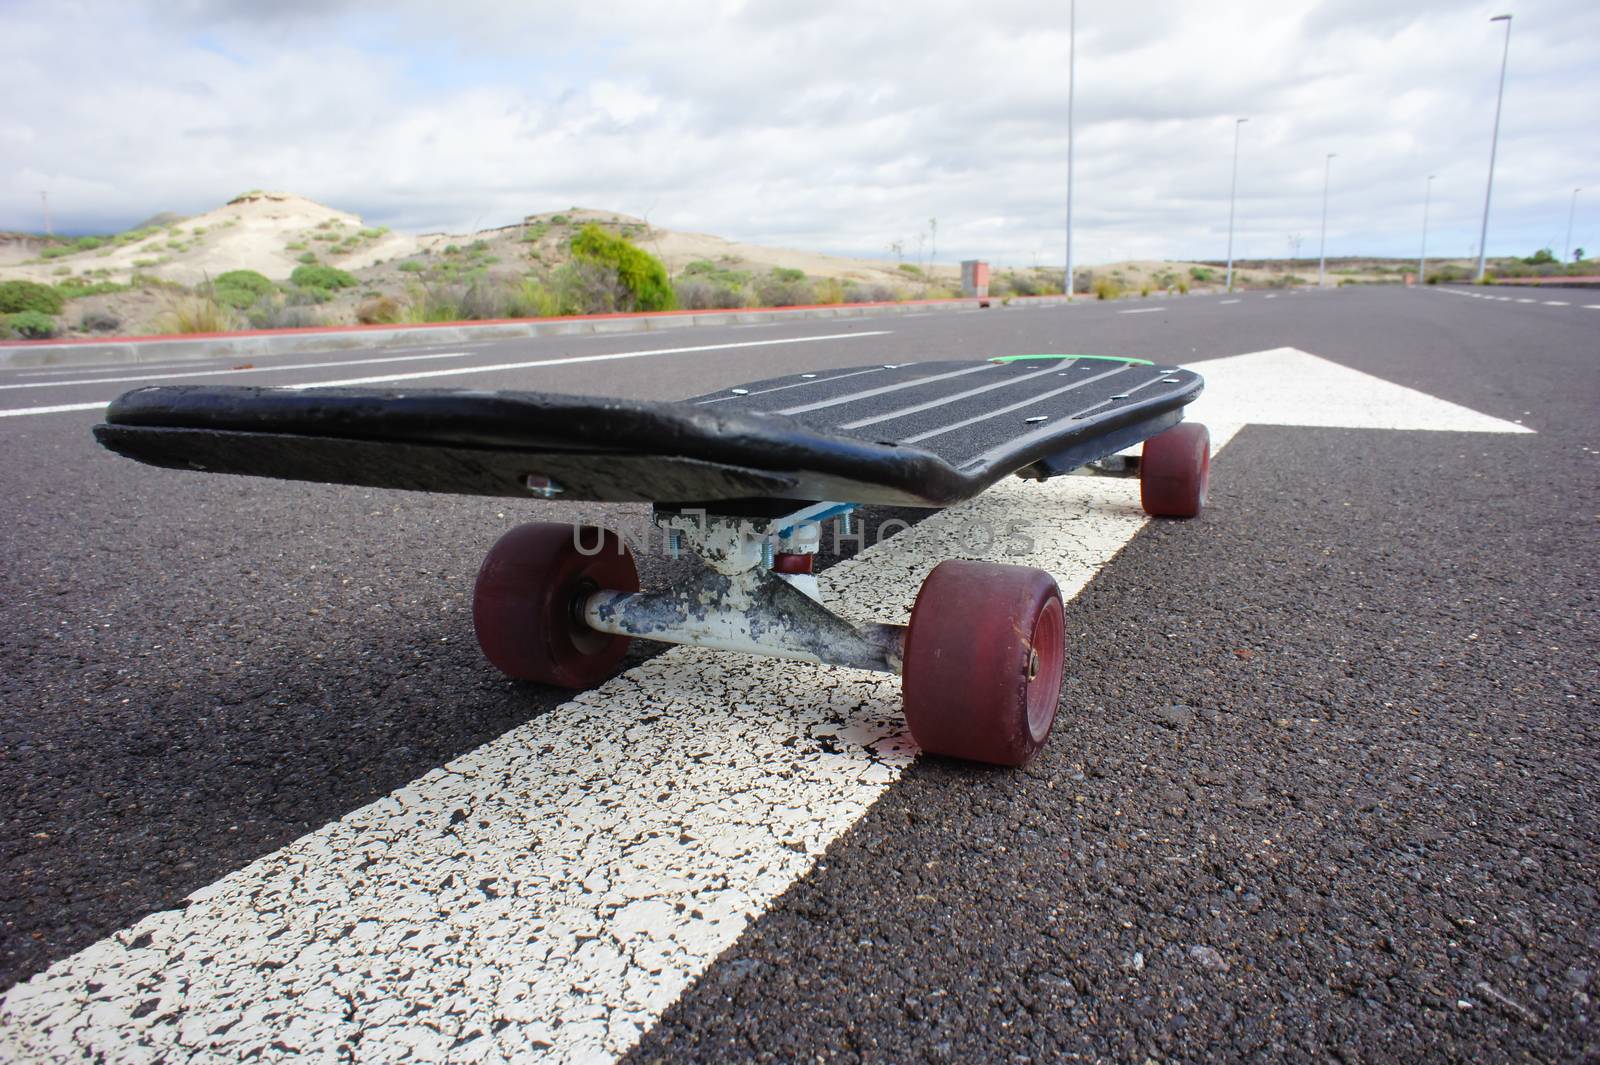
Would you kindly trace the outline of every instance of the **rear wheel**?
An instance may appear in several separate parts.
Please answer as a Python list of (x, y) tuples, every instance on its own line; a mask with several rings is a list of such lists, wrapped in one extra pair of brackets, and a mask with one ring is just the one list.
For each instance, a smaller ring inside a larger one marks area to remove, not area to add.
[(1209, 433), (1204, 425), (1185, 421), (1145, 441), (1140, 464), (1141, 498), (1143, 509), (1152, 517), (1191, 518), (1199, 515), (1205, 506), (1209, 475)]
[(482, 563), (473, 590), (473, 622), (480, 647), (491, 664), (510, 677), (577, 689), (593, 687), (612, 675), (628, 649), (629, 638), (593, 631), (582, 621), (583, 604), (589, 594), (597, 590), (636, 592), (640, 588), (634, 560), (626, 544), (615, 533), (595, 527), (533, 522), (510, 530), (495, 543)]
[(1036, 568), (953, 560), (939, 564), (923, 583), (916, 600), (905, 642), (902, 682), (906, 718), (914, 739), (925, 752), (1000, 765), (1020, 766), (1030, 761), (1044, 744), (1054, 723), (1064, 670), (1064, 613), (1060, 591), (1051, 575)]

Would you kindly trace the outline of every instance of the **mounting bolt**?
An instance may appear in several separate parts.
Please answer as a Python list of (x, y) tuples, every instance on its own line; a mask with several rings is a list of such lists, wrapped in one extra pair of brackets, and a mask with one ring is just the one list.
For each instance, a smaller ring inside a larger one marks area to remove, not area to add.
[(845, 537), (849, 537), (853, 535), (853, 526), (852, 511), (846, 510), (840, 516), (841, 535)]
[(667, 530), (667, 547), (671, 560), (680, 560), (682, 553), (682, 531), (676, 528)]
[(775, 560), (775, 547), (771, 539), (763, 541), (762, 547), (762, 564), (764, 569), (769, 570), (773, 568)]
[(560, 483), (551, 478), (536, 474), (528, 474), (524, 480), (525, 485), (532, 494), (548, 499), (562, 493), (565, 489)]

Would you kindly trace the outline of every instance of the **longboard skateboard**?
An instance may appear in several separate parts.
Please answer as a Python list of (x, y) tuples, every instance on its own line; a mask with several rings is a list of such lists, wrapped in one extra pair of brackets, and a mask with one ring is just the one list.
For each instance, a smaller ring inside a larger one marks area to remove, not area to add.
[[(474, 592), (474, 626), (487, 659), (511, 677), (578, 688), (594, 686), (613, 673), (633, 637), (900, 672), (908, 725), (925, 751), (1000, 764), (1023, 765), (1044, 745), (1055, 715), (1064, 666), (1064, 617), (1060, 593), (1049, 573), (1024, 567), (949, 559), (935, 568), (919, 590), (909, 626), (849, 622), (817, 602), (812, 567), (820, 525), (866, 503), (946, 508), (1013, 474), (1040, 480), (1084, 468), (1138, 473), (1145, 510), (1156, 517), (1194, 517), (1205, 504), (1210, 438), (1203, 427), (1180, 419), (1204, 384), (1194, 372), (1130, 358), (1038, 354), (977, 361), (885, 364), (790, 374), (675, 402), (647, 402), (529, 392), (326, 388), (152, 387), (129, 392), (112, 403), (94, 434), (108, 449), (155, 466), (366, 486), (494, 496), (648, 502), (672, 550), (694, 549), (706, 563), (697, 582), (643, 594), (629, 546), (611, 531), (540, 523), (513, 528), (493, 546), (479, 571)], [(1138, 462), (1107, 461), (1143, 441)]]

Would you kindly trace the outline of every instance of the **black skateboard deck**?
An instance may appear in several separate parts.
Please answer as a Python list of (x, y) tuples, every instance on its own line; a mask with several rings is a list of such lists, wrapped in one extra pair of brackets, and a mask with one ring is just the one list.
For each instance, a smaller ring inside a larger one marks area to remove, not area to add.
[(1133, 359), (1054, 355), (970, 361), (887, 364), (791, 374), (676, 402), (652, 402), (515, 391), (157, 386), (129, 392), (113, 402), (94, 434), (110, 450), (161, 467), (434, 492), (684, 505), (804, 500), (942, 507), (966, 500), (1013, 472), (1040, 477), (1069, 470), (1131, 446), (1177, 423), (1204, 383), (1194, 372)]

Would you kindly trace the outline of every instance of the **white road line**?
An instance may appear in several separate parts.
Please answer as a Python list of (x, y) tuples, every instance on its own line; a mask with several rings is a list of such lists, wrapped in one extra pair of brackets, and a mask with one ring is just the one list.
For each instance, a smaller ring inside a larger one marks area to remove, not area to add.
[(277, 365), (254, 366), (245, 359), (232, 367), (173, 374), (159, 373), (65, 381), (26, 382), (0, 385), (0, 390), (30, 389), (141, 382), (158, 380), (163, 381), (209, 376), (228, 376), (286, 371), (309, 370), (340, 367), (468, 357), (470, 353), (462, 351), (440, 353)]
[[(292, 384), (283, 387), (298, 389), (347, 386), (468, 374), (604, 361), (680, 353), (769, 346), (818, 341), (828, 341), (887, 335), (892, 331), (876, 331), (637, 351), (551, 359), (485, 366), (369, 377), (328, 382), (322, 381)], [(0, 417), (9, 417), (100, 409), (111, 403), (110, 399), (87, 403), (0, 410)], [(337, 363), (306, 364), (280, 367), (262, 367), (253, 372), (263, 372), (270, 369), (293, 370), (377, 362), (403, 361), (396, 359), (376, 359)], [(198, 375), (157, 376), (152, 379), (168, 380), (177, 377)], [(449, 353), (449, 357), (460, 357), (467, 353)], [(442, 356), (416, 356), (412, 358), (447, 357)], [(221, 373), (246, 372), (251, 371), (217, 371)], [(31, 385), (0, 387), (36, 387)]]
[(1223, 305), (1236, 304), (1241, 302), (1241, 300), (1237, 298), (1233, 299), (1220, 300), (1219, 305)]
[[(285, 1054), (306, 1059), (605, 1061), (626, 1051), (696, 977), (895, 782), (911, 760), (892, 676), (674, 648), (199, 891), (180, 909), (159, 912), (50, 967), (0, 998), (0, 1060), (236, 1060)], [(922, 576), (943, 557), (986, 558), (1049, 568), (1072, 599), (1144, 524), (1134, 481), (1063, 477), (1041, 484), (1008, 479), (962, 507), (942, 512), (820, 575), (826, 599), (850, 617), (905, 620)], [(1209, 384), (1204, 415), (1220, 450), (1243, 423), (1266, 420), (1375, 428), (1505, 432), (1528, 430), (1287, 348), (1201, 363)], [(1020, 522), (1031, 542), (1022, 555), (1005, 553), (1018, 540), (999, 532), (991, 549), (976, 534)], [(1052, 742), (1071, 750), (1073, 717), (1068, 709)]]
[(1158, 312), (1164, 309), (1160, 307), (1150, 307), (1146, 308), (1141, 308), (1117, 311), (1120, 314), (1133, 314)]
[(1518, 298), (1516, 302), (1524, 304), (1528, 304), (1537, 302), (1531, 298)]
[(840, 340), (847, 340), (889, 335), (891, 330), (859, 332), (668, 348), (539, 360), (360, 378), (287, 386), (295, 388), (341, 387), (472, 374), (504, 372), (532, 368), (606, 361), (663, 355)]
[(142, 371), (169, 369), (180, 369), (202, 367), (214, 364), (218, 360), (210, 359), (164, 364), (125, 363), (121, 364), (101, 364), (92, 367), (76, 369), (46, 369), (16, 372), (17, 377), (36, 377), (93, 374), (136, 369)]
[(1276, 298), (1276, 294), (1268, 294), (1263, 297), (1266, 299), (1271, 299)]
[(1493, 297), (1499, 301), (1508, 302), (1513, 298), (1506, 296)]
[(1543, 301), (1543, 305), (1550, 306), (1570, 306), (1569, 302), (1565, 301), (1548, 300)]
[(108, 405), (109, 401), (95, 401), (97, 402), (0, 410), (0, 417), (10, 417), (39, 414), (46, 414), (103, 409)]
[(1591, 309), (1600, 310), (1600, 304), (1591, 304), (1587, 305), (1583, 305), (1584, 309)]

